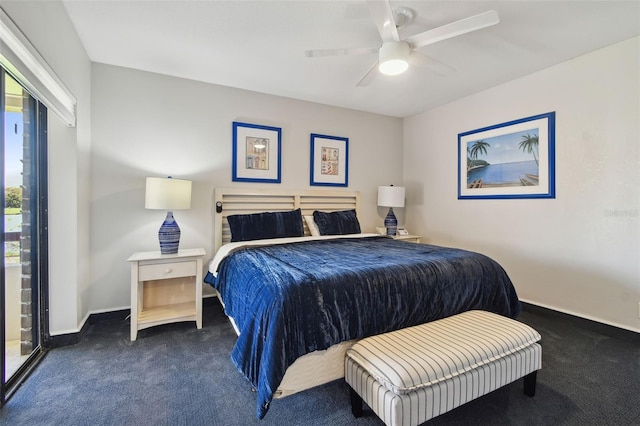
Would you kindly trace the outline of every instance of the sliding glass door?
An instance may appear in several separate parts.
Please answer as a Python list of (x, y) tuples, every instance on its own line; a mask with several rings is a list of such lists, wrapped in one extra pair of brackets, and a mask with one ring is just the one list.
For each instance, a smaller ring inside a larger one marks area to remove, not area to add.
[(0, 346), (2, 350), (0, 401), (2, 405), (43, 353), (42, 345), (47, 327), (46, 306), (47, 259), (46, 188), (46, 108), (29, 94), (16, 80), (0, 68), (0, 87), (3, 93), (0, 102), (3, 112), (1, 120), (3, 131), (0, 136), (2, 159), (0, 166), (3, 194), (0, 211), (2, 218), (0, 222), (1, 250), (4, 259), (0, 279), (1, 289), (2, 321)]

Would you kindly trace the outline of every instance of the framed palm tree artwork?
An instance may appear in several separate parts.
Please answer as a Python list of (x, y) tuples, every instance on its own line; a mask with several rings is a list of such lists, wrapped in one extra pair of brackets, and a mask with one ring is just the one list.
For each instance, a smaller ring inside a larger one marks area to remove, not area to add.
[(550, 198), (555, 198), (555, 111), (464, 132), (458, 134), (458, 199)]

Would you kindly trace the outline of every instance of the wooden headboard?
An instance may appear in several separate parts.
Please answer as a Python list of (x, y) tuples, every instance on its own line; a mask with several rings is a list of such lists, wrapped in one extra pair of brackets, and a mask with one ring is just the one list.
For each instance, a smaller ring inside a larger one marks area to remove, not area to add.
[[(359, 192), (355, 191), (331, 190), (300, 190), (241, 188), (216, 188), (214, 194), (214, 254), (224, 244), (230, 242), (231, 237), (227, 217), (236, 214), (248, 214), (265, 212), (286, 211), (300, 208), (303, 215), (310, 215), (316, 210), (328, 212), (355, 209), (359, 216)], [(306, 224), (303, 220), (306, 235), (310, 235)]]

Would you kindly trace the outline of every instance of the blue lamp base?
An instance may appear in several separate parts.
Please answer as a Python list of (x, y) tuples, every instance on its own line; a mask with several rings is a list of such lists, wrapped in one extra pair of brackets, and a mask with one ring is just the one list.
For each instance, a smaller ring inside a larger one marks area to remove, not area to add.
[(165, 220), (160, 228), (159, 232), (158, 232), (161, 254), (175, 254), (178, 252), (180, 236), (181, 232), (179, 227), (173, 216), (172, 212), (168, 210)]
[(385, 216), (384, 224), (386, 228), (387, 232), (387, 236), (396, 236), (397, 226), (397, 219), (395, 215), (394, 214), (392, 207), (390, 207), (389, 211), (386, 217)]

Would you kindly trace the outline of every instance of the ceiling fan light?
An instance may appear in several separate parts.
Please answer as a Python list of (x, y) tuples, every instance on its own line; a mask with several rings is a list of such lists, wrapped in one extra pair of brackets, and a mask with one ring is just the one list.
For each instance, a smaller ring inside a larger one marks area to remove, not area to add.
[(405, 72), (408, 68), (408, 58), (410, 53), (410, 49), (408, 44), (404, 42), (385, 42), (379, 50), (379, 71), (386, 75), (397, 75)]
[(384, 62), (380, 63), (379, 67), (379, 71), (384, 74), (391, 76), (398, 75), (404, 72), (408, 69), (408, 63), (403, 59), (391, 59)]

